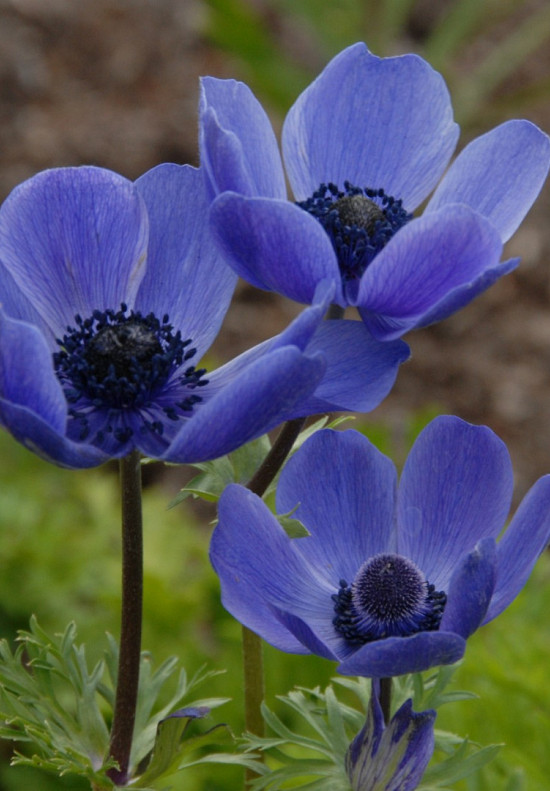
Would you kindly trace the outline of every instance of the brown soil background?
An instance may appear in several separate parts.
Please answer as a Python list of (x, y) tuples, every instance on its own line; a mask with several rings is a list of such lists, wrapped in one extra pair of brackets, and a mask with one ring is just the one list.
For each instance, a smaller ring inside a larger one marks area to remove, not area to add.
[[(111, 168), (132, 179), (162, 161), (197, 164), (197, 124), (198, 76), (204, 74), (245, 79), (249, 77), (240, 60), (217, 49), (208, 35), (210, 4), (199, 0), (11, 0), (0, 0), (0, 198), (4, 198), (15, 185), (43, 168), (89, 163)], [(550, 190), (548, 186), (505, 252), (523, 257), (519, 270), (501, 281), (459, 314), (436, 326), (408, 335), (414, 358), (401, 369), (393, 394), (369, 419), (387, 421), (399, 439), (411, 412), (433, 406), (476, 423), (486, 423), (508, 443), (516, 472), (518, 497), (550, 466)], [(242, 284), (214, 351), (221, 361), (281, 329), (299, 308)], [(274, 2), (242, 1), (254, 8), (272, 30), (273, 42), (283, 54), (315, 75), (330, 57), (307, 28), (295, 24)], [(433, 23), (433, 3), (417, 2), (411, 23), (394, 48), (394, 52), (422, 51), (422, 41)], [(542, 75), (550, 75), (550, 51), (540, 47), (500, 90), (500, 97)], [(545, 100), (526, 105), (522, 114), (550, 131), (550, 88)], [(461, 55), (461, 67), (467, 70), (503, 31), (496, 28), (487, 39), (481, 37)], [(510, 115), (493, 109), (490, 118), (476, 118), (468, 134), (483, 132)], [(526, 2), (523, 15), (543, 4)], [(514, 16), (505, 25), (518, 24)], [(273, 113), (276, 126), (282, 118)]]

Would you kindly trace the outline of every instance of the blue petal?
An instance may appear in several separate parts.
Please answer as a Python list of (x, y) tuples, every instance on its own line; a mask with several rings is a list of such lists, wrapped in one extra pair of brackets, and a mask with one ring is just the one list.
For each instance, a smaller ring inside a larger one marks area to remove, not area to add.
[(486, 538), (479, 542), (475, 549), (465, 556), (455, 570), (451, 578), (448, 589), (448, 597), (444, 613), (440, 625), (442, 631), (454, 632), (466, 639), (479, 627), (487, 611), (495, 585), (496, 577), (496, 546), (493, 538)]
[(497, 579), (495, 589), (484, 624), (497, 616), (513, 601), (525, 584), (537, 559), (550, 541), (550, 475), (542, 478), (531, 488), (518, 509), (497, 548)]
[(121, 302), (132, 303), (144, 273), (147, 241), (147, 216), (145, 206), (134, 186), (127, 180), (110, 171), (90, 167), (55, 169), (42, 172), (16, 188), (7, 199), (0, 210), (0, 259), (9, 270), (18, 285), (58, 338), (68, 324), (74, 325), (75, 313), (87, 318), (95, 309), (118, 308)]
[(210, 560), (221, 581), (223, 604), (236, 618), (281, 650), (304, 653), (304, 648), (279, 621), (272, 608), (297, 607), (302, 614), (318, 616), (326, 611), (330, 622), (332, 607), (330, 586), (305, 563), (284, 531), (260, 498), (239, 485), (231, 485), (226, 488), (219, 501), (219, 522), (213, 533), (210, 549)]
[(240, 82), (206, 77), (201, 80), (200, 123), (201, 164), (205, 167), (215, 193), (233, 191), (249, 196), (259, 196), (285, 199), (286, 195), (285, 179), (276, 139), (267, 115), (248, 87)]
[(456, 159), (428, 204), (426, 211), (431, 212), (449, 203), (460, 203), (467, 204), (490, 220), (500, 233), (503, 241), (507, 241), (517, 229), (542, 188), (550, 166), (550, 139), (533, 124), (523, 120), (513, 120), (502, 124), (469, 144)]
[(472, 284), (485, 272), (498, 264), (502, 248), (501, 238), (488, 221), (465, 206), (448, 206), (412, 221), (397, 233), (366, 270), (361, 280), (357, 300), (361, 315), (371, 333), (379, 339), (392, 340), (416, 325), (421, 318), (457, 288)]
[(21, 320), (37, 327), (41, 332), (45, 340), (52, 352), (58, 350), (58, 346), (50, 327), (43, 319), (26, 296), (22, 292), (9, 271), (0, 261), (0, 304), (4, 313), (12, 318)]
[[(298, 641), (302, 648), (302, 653), (304, 648), (308, 651), (323, 658), (336, 661), (338, 654), (334, 651), (343, 646), (345, 655), (344, 642), (335, 634), (331, 624), (330, 618), (323, 617), (321, 623), (317, 619), (317, 628), (320, 633), (326, 633), (329, 639), (326, 644), (305, 621), (289, 612), (273, 607), (272, 610), (279, 620)], [(328, 643), (333, 643), (333, 649), (329, 647)]]
[(65, 467), (80, 468), (96, 466), (106, 461), (107, 456), (95, 448), (71, 442), (64, 436), (67, 417), (67, 404), (60, 384), (53, 370), (50, 351), (44, 338), (34, 326), (8, 318), (0, 310), (0, 423), (12, 433), (14, 437), (30, 450), (48, 461)]
[(438, 303), (424, 314), (416, 323), (415, 328), (424, 327), (446, 318), (469, 303), (476, 297), (487, 289), (502, 276), (514, 270), (521, 261), (518, 257), (499, 264), (495, 267), (487, 270), (471, 283), (455, 288)]
[(371, 556), (389, 549), (394, 518), (396, 472), (393, 463), (376, 449), (363, 435), (351, 430), (343, 432), (325, 430), (317, 432), (292, 456), (283, 469), (277, 492), (277, 510), (281, 513), (289, 512), (299, 504), (295, 516), (302, 521), (312, 536), (296, 543), (297, 549), (312, 566), (322, 571), (337, 589), (342, 578), (351, 584), (362, 562)]
[(199, 360), (216, 336), (231, 300), (237, 277), (223, 261), (210, 235), (208, 220), (209, 201), (203, 171), (187, 166), (165, 164), (152, 169), (137, 180), (136, 185), (147, 206), (150, 230), (147, 269), (136, 300), (136, 308), (147, 314), (152, 311), (158, 317), (168, 314), (175, 329), (181, 330), (183, 338), (191, 338)]
[(398, 552), (414, 560), (437, 590), (446, 590), (454, 571), (466, 553), (470, 552), (481, 538), (497, 536), (505, 522), (509, 510), (513, 487), (513, 475), (509, 454), (503, 442), (488, 428), (469, 424), (456, 417), (438, 417), (428, 425), (415, 442), (404, 467), (398, 494)]
[(256, 360), (239, 373), (238, 377), (229, 376), (226, 387), (213, 374), (210, 378), (212, 384), (200, 389), (204, 402), (195, 406), (192, 416), (187, 420), (162, 458), (166, 461), (189, 463), (213, 459), (226, 454), (277, 426), (301, 399), (308, 397), (322, 377), (326, 363), (318, 356), (311, 358), (303, 354), (293, 345), (275, 351)]
[(402, 200), (409, 211), (418, 206), (438, 182), (456, 145), (459, 129), (453, 121), (449, 95), (442, 77), (417, 55), (381, 59), (369, 53), (365, 45), (360, 43), (346, 49), (334, 58), (315, 81), (301, 95), (289, 112), (283, 128), (283, 156), (290, 182), (297, 200), (305, 200), (323, 183), (332, 182), (342, 187), (346, 179), (358, 187), (383, 188), (386, 193)]
[(374, 340), (362, 322), (346, 320), (332, 320), (322, 322), (308, 346), (308, 355), (317, 352), (324, 354), (327, 365), (325, 374), (313, 396), (297, 406), (296, 417), (317, 413), (348, 410), (362, 412), (367, 412), (375, 408), (389, 393), (395, 381), (399, 365), (410, 357), (410, 348), (401, 341), (381, 343)]
[(244, 279), (256, 287), (277, 292), (293, 300), (304, 303), (312, 303), (317, 284), (324, 279), (330, 280), (338, 290), (335, 300), (341, 305), (341, 281), (336, 256), (328, 236), (320, 224), (310, 215), (290, 202), (266, 199), (248, 199), (233, 193), (224, 193), (214, 203), (211, 210), (212, 227), (216, 238), (230, 266)]
[(466, 645), (465, 640), (457, 634), (438, 631), (420, 632), (409, 637), (392, 637), (365, 644), (339, 665), (338, 672), (344, 675), (355, 675), (376, 678), (390, 677), (411, 673), (420, 672), (439, 665), (453, 664), (463, 656)]

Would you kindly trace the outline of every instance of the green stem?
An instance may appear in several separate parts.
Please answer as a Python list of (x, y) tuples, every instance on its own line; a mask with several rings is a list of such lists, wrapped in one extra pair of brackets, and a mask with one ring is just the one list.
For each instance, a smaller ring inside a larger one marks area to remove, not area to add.
[[(246, 729), (255, 735), (262, 736), (264, 732), (264, 725), (260, 707), (264, 697), (264, 679), (261, 637), (243, 626), (242, 633), (244, 685), (245, 711)], [(263, 495), (286, 459), (305, 422), (305, 418), (299, 418), (287, 422), (282, 428), (270, 451), (247, 486), (253, 492), (259, 496)]]
[(110, 770), (109, 777), (118, 785), (124, 785), (129, 778), (128, 773), (135, 719), (140, 668), (143, 585), (143, 552), (140, 455), (138, 451), (133, 451), (120, 461), (120, 477), (122, 508), (122, 598), (120, 647), (115, 705), (110, 744), (110, 756), (118, 762), (119, 770)]

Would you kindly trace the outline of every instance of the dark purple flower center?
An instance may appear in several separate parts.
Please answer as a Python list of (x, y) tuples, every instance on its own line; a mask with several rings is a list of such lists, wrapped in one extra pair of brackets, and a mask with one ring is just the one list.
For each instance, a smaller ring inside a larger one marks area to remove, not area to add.
[[(89, 433), (90, 411), (103, 411), (115, 418), (128, 410), (143, 414), (142, 430), (150, 430), (161, 436), (164, 427), (163, 419), (146, 420), (145, 415), (160, 411), (161, 416), (173, 421), (189, 415), (195, 403), (200, 402), (202, 398), (191, 391), (208, 383), (203, 377), (207, 370), (184, 365), (196, 354), (190, 339), (183, 340), (179, 331), (175, 332), (166, 314), (160, 322), (153, 313), (144, 316), (140, 311), (130, 311), (123, 303), (120, 310), (94, 311), (91, 317), (84, 319), (79, 315), (75, 316), (75, 327), (67, 327), (67, 333), (56, 341), (61, 350), (53, 355), (55, 371), (63, 386), (67, 401), (73, 406), (69, 414), (80, 423), (78, 439), (86, 439)], [(133, 432), (126, 424), (125, 428), (111, 429), (120, 442), (127, 442)], [(172, 401), (166, 391), (174, 392), (175, 396)]]
[(369, 264), (401, 227), (412, 219), (412, 214), (407, 213), (402, 205), (402, 201), (389, 196), (381, 189), (359, 188), (346, 181), (342, 192), (332, 183), (320, 185), (319, 189), (308, 199), (297, 204), (317, 219), (329, 235), (337, 256), (343, 283), (360, 279)]
[(333, 595), (335, 617), (333, 623), (338, 633), (351, 643), (362, 644), (391, 636), (406, 636), (422, 631), (430, 631), (438, 629), (446, 602), (446, 593), (436, 592), (434, 586), (428, 583), (421, 571), (412, 561), (400, 555), (383, 553), (372, 557), (362, 564), (351, 586), (341, 579), (339, 592)]

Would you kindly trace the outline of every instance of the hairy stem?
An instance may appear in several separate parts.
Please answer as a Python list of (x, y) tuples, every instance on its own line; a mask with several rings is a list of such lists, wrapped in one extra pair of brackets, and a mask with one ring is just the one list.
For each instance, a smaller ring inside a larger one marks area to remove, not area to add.
[(120, 648), (115, 705), (110, 744), (110, 756), (118, 762), (119, 770), (110, 770), (109, 777), (118, 785), (125, 784), (127, 780), (136, 710), (140, 665), (143, 587), (143, 552), (140, 455), (138, 451), (133, 451), (120, 461), (120, 476), (122, 509), (122, 599)]

